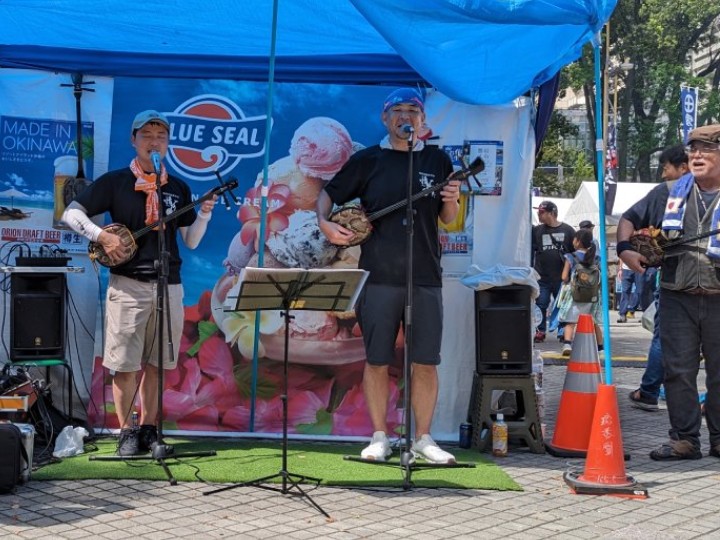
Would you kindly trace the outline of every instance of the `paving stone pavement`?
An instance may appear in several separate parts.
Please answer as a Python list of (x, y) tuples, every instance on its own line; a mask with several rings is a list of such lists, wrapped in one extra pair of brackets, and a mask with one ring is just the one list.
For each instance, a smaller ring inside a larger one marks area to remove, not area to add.
[[(520, 539), (559, 538), (582, 539), (588, 538), (669, 539), (720, 538), (720, 460), (708, 456), (696, 461), (661, 463), (650, 460), (648, 452), (666, 439), (668, 424), (664, 404), (659, 412), (645, 412), (631, 407), (626, 395), (637, 386), (643, 371), (640, 367), (621, 367), (612, 369), (612, 382), (616, 389), (625, 451), (633, 456), (626, 464), (626, 472), (649, 490), (649, 499), (641, 500), (572, 494), (561, 478), (565, 470), (582, 470), (584, 461), (557, 458), (512, 447), (507, 458), (492, 458), (525, 489), (521, 492), (445, 489), (367, 490), (320, 487), (308, 493), (332, 518), (325, 518), (301, 496), (245, 487), (205, 496), (211, 488), (201, 483), (182, 483), (127, 481), (95, 481), (31, 482), (19, 488), (15, 494), (0, 496), (0, 538), (116, 539), (133, 538), (283, 538), (294, 539), (417, 538), (426, 539), (475, 538), (507, 538)], [(547, 432), (550, 436), (565, 376), (565, 366), (546, 364), (544, 378)], [(637, 351), (646, 350), (650, 335), (636, 323), (611, 327), (615, 355), (627, 355), (621, 343), (631, 343)], [(707, 429), (703, 427), (703, 453), (708, 452)]]

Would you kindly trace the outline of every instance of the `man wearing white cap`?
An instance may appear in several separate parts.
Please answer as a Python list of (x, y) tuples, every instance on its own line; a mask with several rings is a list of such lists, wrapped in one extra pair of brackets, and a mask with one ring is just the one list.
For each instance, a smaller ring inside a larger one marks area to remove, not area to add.
[[(137, 239), (137, 252), (131, 258), (124, 238), (94, 224), (89, 218), (108, 212), (113, 223), (121, 224), (133, 232), (157, 222), (163, 209), (166, 215), (192, 203), (190, 187), (183, 181), (169, 174), (164, 165), (160, 166), (162, 206), (157, 191), (154, 157), (159, 162), (168, 152), (170, 123), (163, 114), (152, 109), (138, 114), (133, 121), (130, 140), (136, 153), (128, 167), (106, 173), (85, 189), (66, 209), (62, 219), (76, 231), (101, 246), (112, 265), (107, 292), (105, 323), (106, 329), (103, 365), (114, 373), (112, 386), (115, 411), (121, 430), (118, 448), (118, 455), (129, 456), (146, 453), (157, 439), (158, 403), (158, 346), (156, 337), (158, 272), (157, 264), (159, 253), (157, 232), (152, 232)], [(178, 232), (188, 248), (195, 249), (204, 235), (216, 198), (212, 197), (203, 202), (198, 214), (192, 209), (165, 224), (165, 247), (168, 254), (168, 291), (165, 315), (171, 320), (164, 335), (179, 344), (183, 323), (183, 291), (180, 275), (181, 262), (177, 239)], [(142, 412), (138, 426), (132, 425), (132, 410), (137, 392), (140, 397)], [(179, 346), (174, 346), (174, 357), (163, 356), (163, 369), (174, 369), (177, 364)]]

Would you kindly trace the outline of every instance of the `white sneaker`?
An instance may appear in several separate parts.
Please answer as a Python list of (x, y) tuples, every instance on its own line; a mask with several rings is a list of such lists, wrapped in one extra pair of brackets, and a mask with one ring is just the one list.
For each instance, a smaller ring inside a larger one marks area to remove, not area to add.
[(429, 434), (424, 434), (412, 444), (411, 451), (415, 457), (420, 457), (431, 463), (438, 464), (456, 464), (455, 456), (441, 449), (434, 441)]
[(572, 351), (572, 347), (570, 343), (566, 343), (563, 345), (562, 352), (562, 356), (568, 357), (570, 356)]
[(378, 461), (385, 461), (392, 453), (390, 443), (386, 435), (383, 431), (375, 431), (369, 445), (361, 451), (361, 458), (364, 459)]

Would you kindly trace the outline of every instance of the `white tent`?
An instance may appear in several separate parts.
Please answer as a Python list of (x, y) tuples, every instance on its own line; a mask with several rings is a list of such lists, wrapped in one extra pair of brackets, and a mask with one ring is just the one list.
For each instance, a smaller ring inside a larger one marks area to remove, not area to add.
[[(599, 196), (597, 182), (582, 182), (581, 186), (575, 196), (565, 214), (563, 221), (576, 228), (582, 220), (589, 220), (596, 224), (600, 221), (600, 212), (598, 200)], [(654, 183), (635, 183), (624, 182), (618, 183), (613, 207), (612, 214), (606, 217), (606, 226), (615, 226), (624, 212), (641, 199), (652, 189), (658, 185)]]
[[(617, 225), (623, 213), (659, 184), (653, 183), (634, 183), (625, 182), (617, 184), (616, 194), (611, 215), (605, 216), (606, 234), (606, 240), (608, 248), (608, 267), (610, 278), (615, 275), (614, 265), (618, 260), (615, 251)], [(595, 225), (599, 223), (601, 213), (598, 201), (599, 196), (597, 182), (583, 182), (566, 212), (564, 221), (577, 229), (581, 221), (590, 219)], [(594, 236), (599, 239), (599, 227), (594, 228)]]

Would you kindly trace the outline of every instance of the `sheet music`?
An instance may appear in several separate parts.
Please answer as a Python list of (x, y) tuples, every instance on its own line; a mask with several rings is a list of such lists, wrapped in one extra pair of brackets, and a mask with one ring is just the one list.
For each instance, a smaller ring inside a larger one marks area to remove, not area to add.
[(289, 309), (299, 309), (325, 311), (349, 311), (353, 309), (360, 293), (369, 275), (369, 271), (357, 269), (336, 269), (324, 268), (311, 270), (288, 268), (265, 268), (247, 267), (242, 270), (237, 282), (228, 292), (223, 307), (223, 311), (283, 310), (283, 301), (286, 294), (293, 300)]

